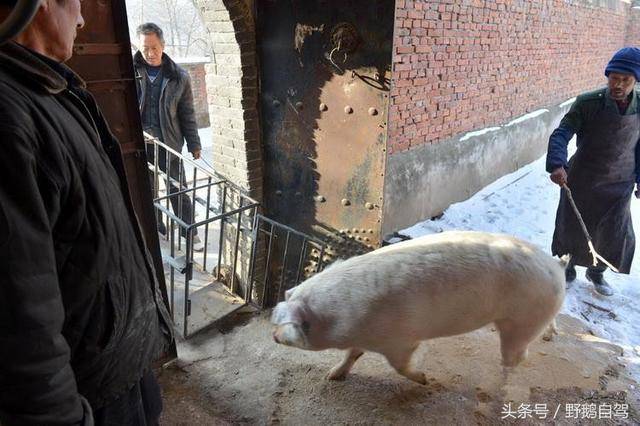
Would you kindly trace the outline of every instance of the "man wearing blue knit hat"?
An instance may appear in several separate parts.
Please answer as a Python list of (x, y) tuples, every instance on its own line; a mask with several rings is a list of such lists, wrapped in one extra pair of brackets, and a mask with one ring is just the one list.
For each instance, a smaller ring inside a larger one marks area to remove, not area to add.
[[(631, 197), (636, 186), (635, 196), (639, 198), (638, 185), (640, 177), (640, 106), (635, 85), (640, 79), (640, 48), (626, 47), (617, 51), (604, 69), (608, 82), (607, 87), (580, 95), (550, 137), (546, 165), (552, 181), (561, 186), (567, 184), (593, 241), (596, 251), (622, 273), (629, 274), (635, 247), (635, 240), (630, 209)], [(594, 266), (585, 237), (565, 191), (562, 191), (558, 208), (552, 246), (553, 255), (571, 254), (572, 259), (566, 270), (567, 282), (573, 281), (576, 276), (575, 265), (587, 267), (586, 278), (594, 284), (596, 292), (606, 296), (612, 295), (614, 291), (604, 278), (606, 267), (601, 264)], [(577, 133), (577, 149), (575, 154), (567, 163), (567, 144)]]

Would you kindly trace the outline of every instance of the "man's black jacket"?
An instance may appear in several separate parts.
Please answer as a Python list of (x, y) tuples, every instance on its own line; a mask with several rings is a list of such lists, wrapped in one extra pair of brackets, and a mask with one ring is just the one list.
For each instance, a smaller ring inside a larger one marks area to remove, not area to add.
[(163, 78), (159, 103), (158, 105), (144, 105), (147, 83), (147, 77), (145, 61), (139, 51), (134, 56), (133, 60), (136, 73), (136, 81), (140, 113), (146, 108), (158, 108), (163, 142), (175, 150), (181, 152), (185, 139), (189, 153), (201, 149), (201, 145), (195, 116), (190, 78), (188, 73), (174, 62), (168, 55), (163, 54), (162, 61), (162, 74)]
[(132, 205), (118, 143), (110, 132), (95, 102), (79, 78), (63, 65), (55, 64), (63, 71), (64, 77), (41, 57), (13, 42), (0, 47), (0, 421), (5, 426), (17, 424), (71, 424), (82, 419), (82, 400), (87, 399), (93, 408), (99, 408), (128, 390), (164, 349), (171, 336), (168, 317)]

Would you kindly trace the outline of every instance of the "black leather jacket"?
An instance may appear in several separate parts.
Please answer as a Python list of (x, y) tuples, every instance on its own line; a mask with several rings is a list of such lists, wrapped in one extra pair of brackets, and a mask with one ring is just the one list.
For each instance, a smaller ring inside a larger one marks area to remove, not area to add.
[[(201, 145), (198, 132), (193, 103), (193, 96), (189, 74), (183, 69), (173, 62), (168, 55), (163, 54), (162, 63), (163, 80), (158, 108), (162, 133), (165, 143), (180, 153), (186, 139), (188, 151), (193, 153), (197, 149), (201, 149)], [(140, 113), (145, 108), (153, 107), (144, 104), (147, 81), (145, 62), (140, 52), (136, 52), (133, 60), (136, 73), (136, 83), (138, 94)]]
[[(139, 379), (172, 339), (169, 319), (131, 201), (119, 145), (111, 133), (92, 96), (84, 88), (84, 84), (72, 71), (60, 64), (50, 64), (30, 51), (13, 42), (0, 47), (0, 257), (0, 422), (5, 426), (17, 424), (72, 424), (82, 420), (82, 403), (88, 400), (93, 408), (98, 408), (122, 395)], [(53, 70), (58, 65), (64, 76)]]

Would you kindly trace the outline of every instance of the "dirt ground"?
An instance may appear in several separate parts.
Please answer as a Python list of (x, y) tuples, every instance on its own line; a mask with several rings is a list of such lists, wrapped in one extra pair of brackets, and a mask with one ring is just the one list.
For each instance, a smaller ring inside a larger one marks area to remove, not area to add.
[(272, 341), (268, 312), (258, 314), (241, 312), (207, 332), (179, 344), (179, 359), (159, 373), (164, 394), (165, 408), (162, 425), (286, 424), (291, 425), (318, 425), (335, 424), (354, 425), (387, 424), (399, 425), (422, 424), (446, 425), (541, 424), (640, 424), (640, 393), (622, 358), (622, 348), (592, 336), (579, 320), (563, 315), (558, 318), (559, 334), (553, 342), (538, 341), (530, 346), (528, 359), (513, 371), (505, 372), (500, 364), (498, 335), (490, 326), (465, 335), (423, 342), (413, 357), (413, 365), (426, 372), (429, 383), (425, 386), (414, 383), (395, 373), (380, 354), (367, 353), (361, 357), (346, 380), (338, 382), (325, 380), (326, 373), (342, 356), (341, 351), (308, 352), (277, 345)]

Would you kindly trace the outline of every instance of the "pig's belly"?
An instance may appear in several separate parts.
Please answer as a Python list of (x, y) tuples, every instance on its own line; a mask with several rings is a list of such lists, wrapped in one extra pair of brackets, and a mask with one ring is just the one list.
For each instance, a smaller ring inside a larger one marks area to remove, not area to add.
[(364, 341), (374, 344), (380, 339), (380, 335), (390, 339), (415, 341), (461, 334), (473, 331), (501, 318), (503, 310), (497, 307), (495, 301), (470, 299), (466, 297), (453, 297), (445, 303), (418, 303), (415, 299), (410, 301), (403, 307), (398, 306), (398, 309), (393, 309), (392, 304), (372, 315), (376, 318), (364, 319), (352, 333), (361, 333)]

